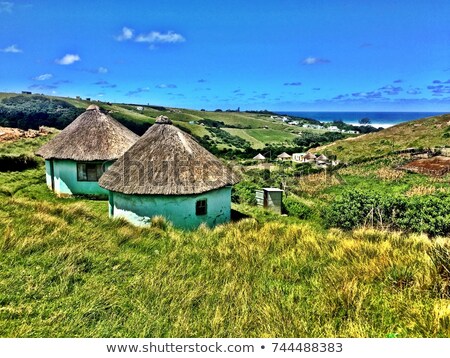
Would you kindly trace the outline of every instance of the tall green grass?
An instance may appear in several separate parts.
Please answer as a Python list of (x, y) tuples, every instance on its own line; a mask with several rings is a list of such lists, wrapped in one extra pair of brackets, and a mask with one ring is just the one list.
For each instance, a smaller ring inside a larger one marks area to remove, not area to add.
[(210, 229), (205, 226), (189, 233), (175, 229), (162, 218), (155, 218), (149, 228), (138, 228), (120, 220), (110, 220), (107, 216), (107, 202), (76, 199), (57, 199), (46, 188), (38, 169), (16, 173), (0, 173), (0, 184), (9, 194), (0, 195), (0, 336), (5, 337), (385, 337), (392, 334), (401, 337), (448, 337), (450, 333), (450, 305), (444, 255), (448, 246), (448, 238), (433, 242), (424, 236), (364, 229), (348, 232), (332, 229), (327, 231), (299, 222), (278, 221), (273, 215), (261, 221), (251, 218)]

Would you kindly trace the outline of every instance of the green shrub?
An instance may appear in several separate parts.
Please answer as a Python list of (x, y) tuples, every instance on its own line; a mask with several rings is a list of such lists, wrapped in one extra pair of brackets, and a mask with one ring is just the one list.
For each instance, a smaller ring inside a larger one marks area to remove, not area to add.
[(37, 129), (42, 125), (62, 129), (72, 122), (77, 116), (84, 112), (84, 110), (76, 107), (69, 103), (58, 99), (50, 99), (46, 97), (37, 95), (33, 96), (28, 96), (19, 95), (0, 100), (0, 126), (17, 127), (23, 129)]
[(404, 206), (397, 208), (398, 212), (398, 216), (395, 220), (395, 224), (401, 229), (405, 231), (420, 232), (426, 233), (432, 236), (443, 235), (450, 233), (450, 214), (449, 210), (450, 206), (450, 196), (447, 194), (436, 194), (424, 196), (414, 196), (406, 200)]
[(333, 201), (329, 206), (325, 208), (323, 214), (327, 227), (339, 227), (348, 230), (361, 226), (368, 226), (398, 229), (409, 232), (425, 233), (431, 236), (446, 235), (450, 234), (450, 214), (448, 208), (450, 208), (450, 194), (441, 193), (425, 196), (415, 196), (408, 198), (404, 198), (377, 193), (369, 190), (349, 190)]
[(292, 216), (295, 216), (301, 219), (307, 219), (311, 216), (312, 212), (312, 210), (307, 206), (303, 203), (291, 195), (292, 196), (284, 196), (283, 199), (283, 206), (287, 213)]
[(236, 203), (243, 203), (252, 205), (256, 205), (256, 195), (255, 191), (261, 187), (258, 184), (247, 181), (242, 181), (237, 184), (233, 186), (232, 193), (232, 201)]
[(0, 155), (0, 172), (15, 171), (21, 171), (38, 167), (39, 163), (39, 159), (34, 156), (29, 155), (25, 154), (19, 155)]

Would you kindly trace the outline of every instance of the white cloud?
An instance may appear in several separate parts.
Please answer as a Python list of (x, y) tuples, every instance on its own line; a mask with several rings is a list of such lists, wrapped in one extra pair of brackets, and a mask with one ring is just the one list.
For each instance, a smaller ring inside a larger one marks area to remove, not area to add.
[(13, 10), (14, 3), (10, 2), (2, 2), (4, 1), (0, 2), (0, 13), (4, 12), (7, 13), (12, 13), (12, 8)]
[(330, 61), (326, 59), (315, 57), (306, 57), (302, 62), (303, 64), (308, 65), (320, 64), (329, 63)]
[(172, 31), (168, 31), (167, 33), (162, 33), (157, 31), (153, 31), (148, 34), (142, 34), (136, 37), (135, 41), (138, 42), (144, 42), (152, 44), (157, 43), (173, 43), (184, 42), (185, 38), (180, 34), (176, 33)]
[(62, 65), (69, 65), (81, 60), (81, 58), (76, 54), (66, 54), (65, 56), (60, 59), (55, 60), (56, 63)]
[(1, 52), (10, 53), (19, 53), (24, 52), (14, 44), (15, 45), (12, 45), (0, 50)]
[(47, 74), (43, 74), (33, 78), (33, 80), (42, 81), (47, 80), (53, 77), (53, 75), (48, 73)]
[(124, 41), (129, 40), (133, 38), (133, 34), (134, 30), (130, 28), (126, 27), (123, 27), (122, 29), (122, 33), (118, 36), (115, 37), (117, 41)]
[(104, 67), (99, 67), (97, 70), (98, 73), (100, 74), (104, 74), (108, 73), (108, 69)]

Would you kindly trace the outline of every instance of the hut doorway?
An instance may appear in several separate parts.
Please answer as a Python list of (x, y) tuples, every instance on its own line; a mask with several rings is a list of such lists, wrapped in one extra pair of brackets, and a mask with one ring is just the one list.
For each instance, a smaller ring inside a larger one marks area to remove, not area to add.
[(51, 188), (53, 192), (55, 190), (55, 186), (54, 169), (54, 161), (52, 160), (50, 160), (50, 168), (51, 184)]

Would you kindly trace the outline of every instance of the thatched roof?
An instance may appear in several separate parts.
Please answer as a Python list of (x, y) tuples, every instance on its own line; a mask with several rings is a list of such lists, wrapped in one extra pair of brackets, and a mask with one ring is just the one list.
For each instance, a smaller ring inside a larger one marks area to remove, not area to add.
[(234, 184), (238, 181), (238, 177), (230, 168), (200, 145), (193, 137), (172, 125), (168, 117), (160, 116), (152, 127), (121, 157), (117, 160), (99, 180), (99, 185), (106, 189), (127, 194), (178, 195), (197, 194)]
[(291, 155), (290, 155), (285, 152), (281, 153), (281, 154), (277, 156), (277, 158), (282, 159), (290, 159), (291, 157)]
[(328, 157), (327, 157), (323, 154), (322, 154), (316, 159), (319, 161), (328, 161)]
[(138, 140), (139, 136), (126, 128), (110, 116), (101, 112), (98, 106), (90, 105), (84, 113), (79, 116), (69, 125), (65, 128), (54, 138), (38, 150), (36, 154), (47, 159), (67, 159), (81, 161), (108, 160), (114, 160), (118, 158)]
[(316, 159), (316, 155), (312, 153), (307, 153), (304, 157), (304, 159), (308, 160), (315, 159)]
[(255, 160), (265, 160), (266, 158), (260, 153), (259, 153), (254, 157), (252, 158)]

